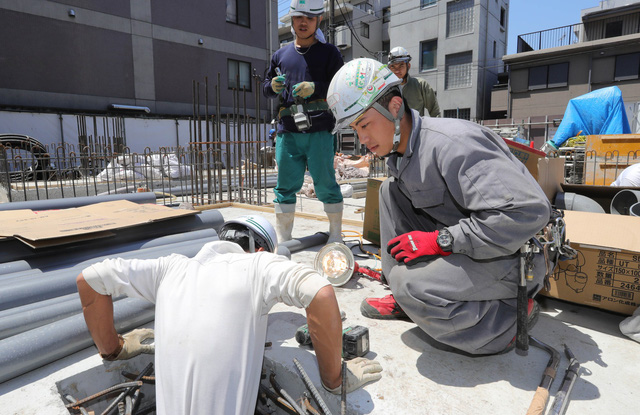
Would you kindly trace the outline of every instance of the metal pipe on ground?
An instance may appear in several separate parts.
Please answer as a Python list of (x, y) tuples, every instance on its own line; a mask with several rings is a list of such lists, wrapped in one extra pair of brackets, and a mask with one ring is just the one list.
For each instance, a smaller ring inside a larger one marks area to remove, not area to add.
[(106, 242), (111, 246), (144, 239), (148, 240), (152, 238), (190, 231), (206, 229), (218, 229), (225, 222), (221, 213), (215, 209), (211, 209), (192, 216), (181, 217), (154, 223), (144, 224), (127, 228), (114, 230), (115, 236), (78, 243), (39, 249), (33, 249), (17, 239), (0, 240), (0, 263), (32, 258), (54, 253), (56, 256), (63, 252), (67, 256), (71, 256), (77, 253), (78, 249), (85, 250), (96, 248), (104, 249)]
[(96, 247), (92, 249), (84, 251), (64, 251), (58, 254), (53, 253), (46, 256), (40, 256), (28, 259), (27, 262), (35, 269), (39, 269), (44, 272), (53, 271), (74, 266), (79, 263), (98, 257), (119, 255), (121, 253), (157, 247), (165, 247), (180, 243), (209, 238), (217, 238), (217, 233), (212, 229), (204, 229), (195, 231), (168, 235), (150, 239), (105, 247)]
[[(82, 314), (78, 314), (5, 339), (0, 341), (0, 383), (4, 382), (59, 359), (70, 355), (93, 345), (93, 341), (87, 328)], [(114, 303), (114, 319), (117, 331), (121, 333), (143, 325), (154, 319), (154, 305), (143, 300), (128, 298)]]
[[(0, 310), (4, 310), (73, 293), (77, 290), (75, 281), (78, 274), (86, 267), (94, 263), (99, 262), (111, 256), (104, 256), (82, 262), (73, 267), (55, 271), (45, 272), (39, 275), (6, 281), (0, 290)], [(191, 257), (195, 256), (205, 243), (218, 240), (217, 236), (215, 237), (183, 242), (169, 246), (156, 247), (122, 253), (117, 256), (123, 258), (152, 259), (176, 253)]]
[(4, 203), (0, 204), (0, 211), (16, 210), (21, 209), (39, 210), (62, 209), (84, 206), (97, 203), (118, 200), (127, 200), (138, 204), (149, 203), (156, 203), (156, 196), (154, 192), (142, 192), (138, 193), (119, 194), (99, 196), (90, 196), (67, 198), (40, 200)]

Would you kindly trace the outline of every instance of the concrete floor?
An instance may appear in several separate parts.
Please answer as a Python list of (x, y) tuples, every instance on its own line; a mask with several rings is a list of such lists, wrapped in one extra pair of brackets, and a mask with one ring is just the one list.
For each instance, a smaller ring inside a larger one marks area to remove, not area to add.
[[(525, 414), (550, 357), (544, 352), (533, 347), (525, 358), (513, 352), (499, 356), (472, 358), (441, 349), (432, 343), (413, 323), (402, 321), (383, 321), (364, 318), (359, 311), (360, 302), (367, 297), (385, 295), (391, 293), (378, 282), (360, 276), (335, 290), (341, 307), (347, 316), (344, 325), (361, 325), (369, 328), (371, 349), (367, 357), (378, 360), (384, 368), (382, 379), (348, 395), (349, 414), (432, 414), (436, 415), (495, 414)], [(639, 413), (640, 378), (637, 361), (640, 345), (621, 334), (618, 327), (624, 316), (548, 298), (541, 297), (542, 314), (531, 334), (561, 351), (564, 343), (569, 346), (581, 364), (581, 375), (574, 387), (567, 414), (605, 414), (630, 415)], [(0, 384), (0, 414), (67, 414), (57, 390), (56, 383), (104, 365), (92, 347), (21, 376)], [(277, 376), (285, 389), (291, 389), (294, 397), (303, 390), (292, 360), (296, 356), (314, 382), (319, 386), (319, 377), (312, 350), (298, 345), (293, 336), (297, 327), (305, 323), (304, 311), (277, 304), (270, 315), (267, 340), (273, 344), (264, 352), (267, 361), (276, 367)], [(300, 198), (297, 207), (304, 215), (296, 218), (293, 237), (302, 237), (328, 229), (328, 222), (323, 220), (322, 204), (315, 200)], [(363, 220), (363, 215), (357, 211), (364, 206), (365, 199), (345, 199), (344, 217), (350, 223)], [(549, 410), (569, 362), (563, 354), (556, 379), (552, 386)], [(229, 207), (220, 209), (224, 219), (256, 213), (255, 209)], [(317, 248), (292, 254), (292, 259), (312, 265)], [(351, 230), (344, 241), (350, 246), (356, 243), (355, 233), (363, 231), (361, 226), (345, 225), (344, 230)], [(320, 391), (333, 413), (340, 414), (338, 398)], [(380, 264), (373, 259), (356, 258), (359, 264), (379, 268)], [(258, 212), (274, 223), (275, 215), (270, 212)]]

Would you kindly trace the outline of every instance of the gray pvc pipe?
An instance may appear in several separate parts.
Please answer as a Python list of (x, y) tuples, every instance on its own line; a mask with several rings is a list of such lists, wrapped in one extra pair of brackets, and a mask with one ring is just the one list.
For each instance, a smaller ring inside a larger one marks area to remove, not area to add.
[(46, 256), (31, 258), (27, 260), (31, 267), (35, 269), (39, 269), (45, 272), (57, 270), (70, 267), (82, 262), (98, 257), (105, 257), (109, 255), (119, 255), (120, 253), (152, 248), (157, 247), (165, 247), (174, 245), (180, 243), (187, 242), (209, 238), (217, 238), (217, 233), (212, 229), (201, 229), (203, 230), (168, 235), (146, 240), (132, 242), (124, 244), (91, 249), (84, 251), (64, 251), (57, 254), (50, 254)]
[[(0, 242), (0, 263), (45, 256), (53, 254), (58, 258), (62, 254), (69, 258), (89, 249), (104, 249), (105, 245), (112, 246), (140, 240), (148, 240), (152, 238), (190, 231), (206, 229), (218, 229), (224, 222), (224, 218), (219, 211), (212, 209), (195, 215), (170, 219), (162, 221), (114, 230), (114, 237), (101, 238), (80, 243), (50, 247), (51, 248), (33, 249), (17, 239), (8, 239)], [(35, 267), (30, 260), (31, 267)]]
[(629, 215), (631, 207), (636, 204), (640, 202), (640, 191), (624, 189), (620, 191), (613, 197), (611, 201), (610, 210), (611, 214), (625, 215)]
[[(82, 314), (78, 314), (5, 339), (0, 340), (0, 383), (21, 375), (59, 359), (68, 356), (93, 345), (93, 341), (87, 328)], [(114, 303), (114, 319), (117, 332), (123, 333), (154, 320), (154, 305), (143, 300), (127, 298)]]
[(45, 300), (38, 302), (12, 308), (0, 311), (0, 319), (17, 314), (29, 312), (38, 308), (51, 306), (59, 303), (79, 298), (77, 293), (70, 294)]
[(555, 199), (555, 205), (558, 209), (599, 213), (606, 213), (604, 209), (594, 200), (585, 196), (574, 193), (557, 192)]
[(637, 204), (632, 205), (629, 211), (630, 212), (630, 216), (634, 216), (636, 217), (640, 216), (640, 203), (635, 203)]
[[(105, 256), (91, 259), (78, 264), (73, 267), (44, 273), (30, 277), (26, 277), (4, 281), (0, 294), (0, 310), (4, 310), (73, 293), (77, 291), (75, 280), (78, 275), (85, 267), (113, 256)], [(191, 257), (195, 256), (205, 243), (218, 240), (217, 237), (184, 242), (172, 245), (127, 252), (118, 254), (118, 257), (125, 258), (152, 259), (176, 253)]]
[(320, 245), (326, 245), (328, 238), (328, 233), (324, 232), (319, 232), (312, 235), (297, 239), (293, 239), (278, 244), (285, 247), (292, 253), (296, 252), (312, 247)]
[(24, 276), (29, 276), (34, 275), (43, 272), (39, 269), (29, 268), (31, 269), (5, 274), (0, 274), (0, 281), (7, 280), (7, 279), (16, 278)]
[(0, 275), (8, 274), (27, 270), (31, 269), (30, 265), (25, 261), (14, 261), (12, 262), (4, 263), (0, 263)]
[(38, 210), (63, 209), (84, 206), (97, 203), (118, 200), (127, 200), (138, 204), (149, 203), (156, 203), (156, 197), (154, 192), (142, 192), (140, 193), (135, 193), (119, 194), (99, 196), (91, 196), (64, 198), (4, 203), (0, 204), (0, 211), (24, 209)]
[(0, 317), (0, 340), (44, 325), (67, 317), (82, 312), (82, 307), (79, 296), (75, 294), (75, 298), (62, 302), (43, 307), (35, 308), (29, 311), (4, 317)]

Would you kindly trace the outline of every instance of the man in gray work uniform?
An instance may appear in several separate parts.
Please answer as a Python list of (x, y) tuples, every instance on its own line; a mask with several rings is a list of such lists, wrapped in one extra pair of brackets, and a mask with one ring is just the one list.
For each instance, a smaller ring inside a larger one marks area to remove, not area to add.
[[(470, 354), (494, 354), (511, 349), (516, 331), (516, 295), (520, 272), (518, 252), (521, 246), (545, 226), (550, 218), (551, 206), (540, 187), (521, 162), (511, 154), (503, 139), (484, 127), (467, 121), (455, 119), (420, 117), (415, 110), (405, 110), (405, 103), (397, 86), (401, 82), (385, 65), (370, 59), (357, 59), (346, 64), (334, 77), (328, 91), (328, 102), (339, 128), (353, 127), (362, 143), (375, 154), (388, 157), (387, 164), (391, 177), (382, 184), (380, 192), (380, 224), (383, 272), (393, 294), (382, 298), (370, 298), (363, 301), (361, 311), (367, 317), (383, 319), (408, 317), (435, 340)], [(528, 288), (529, 297), (533, 297), (541, 288), (546, 268), (543, 255), (537, 254), (533, 257), (534, 277)], [(533, 324), (539, 309), (534, 301), (529, 300), (529, 321)]]

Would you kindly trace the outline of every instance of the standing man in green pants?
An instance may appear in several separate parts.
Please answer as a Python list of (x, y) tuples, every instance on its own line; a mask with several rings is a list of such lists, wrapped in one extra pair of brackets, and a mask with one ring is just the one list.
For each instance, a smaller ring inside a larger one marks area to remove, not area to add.
[(333, 76), (344, 64), (338, 48), (326, 42), (319, 27), (324, 9), (324, 0), (292, 0), (290, 8), (292, 30), (295, 34), (295, 40), (275, 52), (271, 58), (269, 70), (263, 85), (263, 93), (267, 98), (279, 98), (279, 109), (276, 148), (276, 160), (278, 167), (278, 177), (275, 194), (276, 231), (281, 242), (290, 240), (295, 214), (296, 193), (301, 189), (307, 168), (313, 178), (316, 195), (323, 204), (330, 223), (328, 243), (342, 241), (341, 232), (343, 204), (343, 198), (335, 178), (335, 171), (333, 166), (336, 149), (336, 141), (332, 131), (335, 123), (326, 103), (327, 90)]

